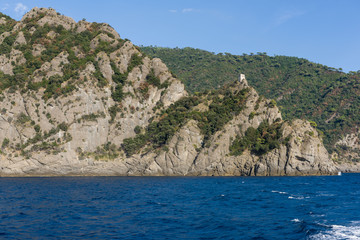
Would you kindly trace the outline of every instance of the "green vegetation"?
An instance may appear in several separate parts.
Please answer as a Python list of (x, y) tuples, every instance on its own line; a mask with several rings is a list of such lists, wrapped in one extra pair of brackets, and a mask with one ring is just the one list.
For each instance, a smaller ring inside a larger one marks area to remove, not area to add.
[(142, 57), (135, 53), (135, 54), (132, 55), (130, 61), (129, 66), (128, 64), (127, 72), (131, 72), (135, 67), (140, 65), (143, 64)]
[[(137, 135), (133, 138), (125, 139), (122, 147), (128, 156), (137, 152), (147, 144), (153, 149), (163, 149), (165, 144), (183, 124), (192, 119), (197, 121), (198, 125), (205, 137), (204, 146), (208, 143), (213, 134), (224, 126), (233, 116), (241, 111), (247, 94), (246, 90), (242, 91), (231, 90), (231, 86), (217, 90), (211, 91), (237, 79), (240, 73), (245, 73), (249, 82), (261, 95), (275, 100), (268, 101), (268, 107), (278, 106), (282, 111), (284, 119), (304, 118), (312, 120), (311, 125), (322, 133), (328, 150), (344, 151), (344, 147), (333, 148), (335, 142), (344, 134), (356, 130), (360, 123), (360, 72), (343, 73), (340, 69), (332, 68), (295, 57), (277, 56), (269, 56), (264, 53), (236, 55), (211, 53), (203, 50), (189, 48), (175, 49), (152, 47), (143, 47), (144, 54), (132, 54), (127, 70), (121, 72), (114, 61), (109, 62), (113, 71), (113, 80), (115, 84), (111, 87), (111, 95), (116, 104), (109, 109), (112, 123), (122, 108), (121, 102), (126, 95), (124, 85), (132, 83), (126, 81), (130, 72), (143, 63), (143, 56), (160, 57), (168, 66), (185, 84), (187, 89), (194, 95), (182, 99), (165, 110), (160, 112), (161, 104), (154, 108), (160, 115), (145, 128), (136, 127), (134, 130)], [(110, 42), (100, 40), (94, 50), (90, 46), (91, 41), (101, 33), (113, 38), (112, 34), (102, 31), (101, 24), (92, 22), (84, 32), (78, 33), (76, 29), (68, 30), (61, 26), (37, 25), (38, 20), (45, 16), (41, 14), (34, 18), (26, 18), (23, 28), (8, 34), (0, 45), (0, 52), (9, 58), (13, 48), (22, 52), (27, 62), (17, 66), (20, 57), (12, 62), (14, 76), (0, 72), (0, 92), (7, 88), (10, 94), (19, 91), (24, 92), (41, 90), (45, 100), (69, 94), (77, 89), (78, 84), (88, 80), (89, 76), (80, 76), (80, 72), (86, 69), (87, 64), (92, 63), (95, 67), (94, 77), (98, 88), (107, 87), (109, 83), (100, 70), (100, 65), (103, 61), (97, 54), (103, 51), (109, 55), (118, 49), (128, 40), (114, 39)], [(282, 140), (277, 138), (278, 124), (268, 126), (264, 122), (260, 129), (249, 129), (244, 138), (235, 140), (231, 152), (236, 155), (247, 148), (258, 155), (275, 148)], [(36, 133), (35, 137), (20, 145), (19, 149), (24, 149), (30, 144), (37, 144), (37, 148), (42, 149), (57, 147), (56, 143), (48, 143), (47, 138), (60, 130), (66, 131), (68, 126), (64, 123), (46, 133), (23, 112), (15, 119), (18, 124), (32, 124)], [(45, 62), (49, 62), (63, 52), (67, 52), (69, 63), (65, 62), (61, 63), (63, 75), (48, 76), (46, 72), (38, 71)], [(167, 88), (169, 81), (162, 83), (151, 69), (144, 82), (140, 83), (138, 88), (133, 91), (144, 98), (148, 98), (148, 91), (150, 87)], [(0, 34), (11, 31), (16, 21), (1, 13), (8, 23), (0, 25)], [(15, 39), (21, 30), (24, 34), (27, 44), (14, 46)], [(98, 117), (103, 117), (103, 113), (83, 116), (79, 121), (96, 121)], [(37, 56), (32, 55), (33, 47), (37, 44), (42, 45), (45, 50)], [(255, 118), (261, 99), (255, 104), (255, 111), (249, 114), (249, 119)], [(207, 110), (201, 111), (196, 108), (200, 103)], [(65, 134), (63, 141), (69, 141), (71, 135)], [(107, 152), (110, 145), (102, 148), (99, 152)], [(134, 107), (128, 110), (134, 112)], [(48, 114), (49, 121), (53, 120)], [(315, 133), (309, 132), (310, 137)], [(39, 118), (39, 109), (36, 109)], [(15, 106), (15, 101), (10, 102)]]
[(115, 88), (115, 90), (113, 90), (111, 95), (114, 101), (119, 102), (121, 102), (122, 98), (123, 100), (124, 95), (123, 90), (123, 86), (121, 85), (117, 85)]
[[(35, 124), (34, 129), (36, 133), (34, 137), (30, 139), (25, 143), (23, 144), (19, 144), (18, 149), (22, 151), (22, 155), (25, 156), (29, 156), (30, 152), (32, 151), (36, 151), (45, 150), (50, 151), (51, 149), (52, 154), (58, 153), (60, 151), (59, 148), (62, 139), (58, 139), (56, 142), (55, 139), (56, 138), (48, 139), (58, 133), (60, 130), (65, 131), (67, 131), (68, 127), (68, 126), (65, 122), (61, 122), (56, 128), (53, 128), (47, 132), (47, 131), (42, 132), (40, 125), (36, 125)], [(64, 133), (64, 135), (62, 141), (65, 142), (71, 141), (72, 137), (69, 133)], [(24, 150), (31, 145), (32, 145), (30, 150)]]
[[(3, 42), (0, 46), (0, 53), (8, 55), (11, 51), (11, 47), (14, 42), (16, 38), (16, 35), (12, 34), (4, 38)], [(9, 32), (13, 28), (16, 23), (16, 21), (8, 16), (4, 14), (0, 13), (0, 18), (2, 18), (4, 17), (6, 21), (6, 24), (0, 24), (0, 35), (6, 32)]]
[(19, 124), (23, 124), (22, 125), (26, 123), (31, 121), (31, 120), (30, 116), (26, 115), (26, 114), (22, 112), (18, 115), (17, 119), (17, 123)]
[(96, 151), (92, 152), (82, 152), (84, 151), (80, 148), (76, 149), (80, 156), (80, 159), (84, 159), (86, 157), (93, 157), (97, 160), (102, 160), (104, 161), (113, 160), (119, 156), (119, 150), (115, 145), (110, 142), (106, 142), (108, 143), (102, 145), (102, 146), (97, 147)]
[(124, 84), (127, 78), (128, 74), (128, 72), (124, 73), (123, 75), (112, 61), (111, 63), (111, 67), (114, 73), (113, 77), (112, 78), (115, 83), (120, 84)]
[(146, 79), (147, 85), (140, 89), (144, 96), (147, 93), (148, 89), (148, 85), (150, 84), (156, 87), (161, 89), (166, 88), (169, 86), (169, 82), (167, 80), (161, 84), (160, 78), (155, 76), (154, 70), (152, 68), (150, 72), (146, 77)]
[[(77, 120), (79, 121), (83, 120), (84, 121), (92, 121), (96, 122), (98, 118), (104, 118), (106, 117), (104, 112), (102, 112), (95, 114), (96, 113), (92, 113), (90, 114), (84, 115), (79, 119)], [(61, 126), (58, 127), (61, 129)]]
[(153, 85), (157, 87), (160, 87), (160, 79), (157, 77), (155, 75), (153, 70), (151, 70), (149, 74), (146, 76), (146, 80), (148, 83)]
[(137, 134), (141, 133), (142, 128), (140, 126), (136, 126), (134, 129), (134, 132)]
[[(60, 95), (67, 94), (76, 89), (76, 84), (79, 79), (79, 71), (84, 70), (88, 62), (95, 64), (96, 72), (93, 74), (98, 81), (98, 86), (101, 88), (107, 85), (107, 81), (101, 73), (99, 67), (98, 62), (95, 61), (97, 53), (104, 51), (109, 54), (122, 46), (126, 40), (119, 39), (117, 44), (111, 44), (100, 40), (95, 50), (90, 48), (90, 44), (91, 40), (101, 33), (101, 24), (96, 23), (92, 23), (88, 29), (80, 33), (76, 33), (76, 29), (72, 30), (67, 30), (62, 26), (51, 26), (47, 24), (43, 26), (37, 25), (37, 21), (45, 15), (41, 14), (34, 18), (28, 18), (24, 21), (26, 24), (22, 30), (28, 44), (13, 46), (16, 37), (19, 32), (15, 32), (5, 38), (0, 47), (1, 53), (9, 55), (12, 47), (22, 52), (27, 62), (14, 68), (14, 75), (8, 75), (0, 72), (0, 91), (8, 88), (21, 89), (25, 92), (27, 89), (36, 91), (40, 88), (46, 88), (44, 99), (55, 98)], [(68, 59), (69, 63), (62, 65), (63, 76), (56, 75), (49, 78), (45, 77), (44, 73), (39, 73), (44, 79), (40, 82), (34, 82), (31, 75), (42, 66), (45, 62), (49, 62), (64, 51), (69, 54)], [(40, 56), (33, 56), (32, 49), (35, 44), (45, 45), (45, 49)], [(130, 62), (129, 70), (142, 62), (142, 58), (138, 55), (134, 55)], [(114, 81), (119, 84), (123, 84), (127, 76), (124, 77), (116, 68)], [(1, 26), (1, 31), (8, 31), (12, 28), (16, 21), (9, 18), (8, 23)], [(74, 46), (83, 53), (83, 57), (76, 57)], [(53, 38), (48, 35), (51, 31), (57, 35)], [(36, 30), (30, 35), (29, 31), (32, 28)]]
[(245, 74), (250, 86), (254, 87), (259, 93), (267, 98), (277, 100), (270, 102), (269, 107), (277, 106), (281, 109), (283, 118), (289, 120), (297, 118), (308, 119), (317, 123), (317, 130), (324, 132), (324, 144), (330, 152), (334, 150), (334, 143), (342, 136), (349, 132), (356, 131), (356, 126), (360, 126), (360, 88), (360, 71), (346, 74), (339, 69), (329, 67), (300, 58), (283, 56), (269, 56), (265, 53), (234, 55), (227, 53), (216, 54), (198, 49), (189, 48), (179, 49), (181, 48), (141, 47), (142, 51), (150, 56), (161, 58), (169, 68), (173, 72), (183, 81), (188, 91), (193, 92), (217, 88), (228, 82), (234, 81), (241, 73)]
[(61, 85), (64, 81), (64, 78), (58, 75), (53, 75), (55, 76), (51, 76), (48, 80), (44, 79), (39, 86), (43, 86), (46, 89), (44, 93), (43, 98), (46, 100), (52, 97), (52, 98), (56, 98), (61, 95), (72, 92), (72, 91), (76, 89), (77, 88), (73, 85), (66, 85), (66, 86), (62, 88)]
[(34, 129), (36, 133), (39, 133), (41, 129), (41, 128), (38, 124), (34, 126)]
[(121, 111), (120, 108), (115, 105), (113, 106), (111, 106), (108, 110), (111, 117), (110, 123), (111, 121), (111, 123), (114, 122), (115, 118), (117, 114), (117, 113)]
[[(204, 144), (206, 144), (213, 134), (220, 129), (244, 108), (244, 104), (248, 93), (248, 88), (240, 91), (232, 89), (232, 84), (231, 86), (219, 90), (208, 93), (198, 94), (195, 96), (185, 97), (173, 104), (167, 109), (162, 111), (158, 121), (152, 121), (143, 133), (136, 128), (137, 135), (133, 138), (124, 139), (123, 145), (122, 146), (127, 155), (130, 156), (138, 151), (147, 144), (151, 144), (151, 149), (156, 149), (162, 147), (175, 133), (182, 126), (191, 119), (196, 120), (201, 131), (204, 136)], [(193, 108), (201, 103), (206, 104), (210, 103), (208, 111), (201, 112)]]
[(1, 148), (3, 149), (7, 147), (9, 145), (10, 141), (8, 138), (4, 138), (4, 140), (3, 140)]
[(4, 17), (6, 21), (6, 24), (1, 24), (0, 27), (0, 35), (5, 32), (9, 32), (13, 27), (16, 23), (16, 21), (10, 17), (2, 13), (0, 13), (0, 18), (3, 18)]
[[(19, 50), (23, 53), (27, 63), (14, 67), (14, 75), (10, 75), (0, 72), (0, 91), (10, 87), (14, 92), (19, 89), (23, 92), (30, 90), (37, 91), (41, 88), (46, 88), (43, 97), (46, 100), (68, 94), (75, 90), (80, 78), (79, 73), (86, 68), (87, 63), (93, 63), (95, 67), (95, 71), (93, 75), (97, 80), (97, 87), (102, 88), (108, 85), (108, 81), (103, 75), (100, 70), (100, 66), (101, 58), (97, 58), (97, 54), (102, 51), (109, 54), (120, 48), (127, 40), (119, 39), (115, 40), (113, 35), (101, 30), (102, 24), (92, 23), (88, 29), (79, 33), (75, 29), (71, 30), (67, 30), (62, 26), (51, 26), (47, 24), (43, 26), (38, 26), (37, 21), (45, 15), (41, 14), (36, 17), (25, 19), (24, 29), (20, 29), (24, 34), (27, 44), (13, 46), (19, 31), (13, 33), (6, 37), (0, 47), (1, 53), (6, 54), (9, 58), (12, 47)], [(127, 70), (122, 74), (114, 62), (110, 63), (114, 73), (113, 80), (116, 84), (112, 89), (112, 97), (117, 102), (121, 102), (124, 97), (123, 88), (129, 73), (136, 67), (143, 63), (143, 56), (136, 53), (131, 56)], [(68, 54), (68, 59), (69, 63), (62, 63), (63, 76), (57, 75), (48, 78), (44, 72), (38, 72), (37, 74), (43, 80), (36, 82), (33, 79), (33, 75), (45, 62), (49, 62), (64, 51)], [(90, 46), (91, 41), (101, 33), (104, 33), (113, 38), (113, 42), (102, 41), (99, 37), (97, 47), (93, 50)], [(0, 25), (0, 32), (10, 31), (17, 22), (4, 14), (0, 16), (6, 18), (7, 24)], [(45, 50), (38, 56), (32, 55), (33, 45), (40, 44), (44, 46)], [(160, 87), (160, 80), (151, 74), (147, 79), (155, 86)], [(53, 32), (53, 37), (49, 36), (49, 32)], [(81, 52), (79, 57), (76, 52)], [(29, 34), (31, 28), (33, 33)], [(84, 80), (88, 80), (86, 76)], [(119, 42), (116, 45), (115, 41)]]
[(128, 76), (129, 72), (131, 72), (133, 68), (137, 66), (142, 64), (142, 57), (141, 57), (137, 54), (133, 54), (131, 58), (126, 72), (125, 73), (121, 73), (114, 63), (111, 62), (111, 67), (114, 72), (113, 79), (113, 81), (117, 84), (114, 89), (113, 87), (111, 96), (115, 102), (121, 102), (125, 96), (123, 92), (123, 86)]
[(231, 146), (229, 148), (231, 155), (237, 156), (242, 154), (245, 149), (249, 149), (253, 154), (260, 155), (264, 154), (276, 148), (279, 148), (280, 144), (286, 143), (286, 140), (281, 139), (282, 134), (281, 131), (282, 123), (274, 123), (270, 125), (266, 120), (259, 125), (257, 129), (250, 127), (246, 130), (244, 137), (237, 136), (237, 138), (233, 141)]
[(69, 130), (68, 129), (68, 125), (64, 122), (63, 122), (59, 124), (57, 128), (60, 130), (65, 131)]

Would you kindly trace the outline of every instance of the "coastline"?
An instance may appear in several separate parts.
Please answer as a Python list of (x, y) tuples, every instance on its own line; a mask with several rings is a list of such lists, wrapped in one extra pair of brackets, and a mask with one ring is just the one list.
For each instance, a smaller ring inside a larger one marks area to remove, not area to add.
[[(325, 176), (336, 176), (337, 172), (332, 173), (322, 174), (301, 174), (295, 175), (297, 174), (287, 175), (158, 175), (160, 174), (155, 175), (137, 174), (139, 175), (121, 174), (92, 174), (88, 173), (82, 174), (78, 173), (60, 174), (0, 174), (0, 178), (46, 178), (69, 177), (156, 177), (175, 177), (173, 178), (182, 177), (188, 178), (197, 177), (203, 178), (208, 177), (259, 177), (263, 178), (268, 177), (302, 177)], [(347, 171), (342, 173), (360, 173), (360, 171), (354, 172)]]

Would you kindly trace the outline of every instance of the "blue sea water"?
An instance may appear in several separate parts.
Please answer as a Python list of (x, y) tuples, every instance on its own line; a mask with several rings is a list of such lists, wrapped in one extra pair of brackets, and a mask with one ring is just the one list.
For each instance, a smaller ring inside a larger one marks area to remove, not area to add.
[(344, 174), (340, 176), (298, 177), (64, 177), (42, 178), (0, 178), (0, 239), (7, 239), (360, 239), (360, 174)]

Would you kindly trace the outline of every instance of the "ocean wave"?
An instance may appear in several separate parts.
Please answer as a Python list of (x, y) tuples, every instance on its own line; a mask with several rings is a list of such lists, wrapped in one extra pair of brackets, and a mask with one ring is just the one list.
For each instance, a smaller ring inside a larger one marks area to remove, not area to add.
[(302, 196), (290, 196), (287, 198), (292, 199), (294, 199), (301, 200), (305, 198)]
[(302, 200), (305, 198), (307, 199), (311, 197), (307, 196), (305, 196), (305, 197), (301, 195), (292, 195), (287, 192), (280, 191), (274, 190), (270, 191), (273, 193), (277, 193), (287, 195), (291, 195), (287, 197), (289, 198), (287, 199), (291, 199)]
[(335, 240), (342, 239), (360, 239), (360, 222), (352, 222), (349, 226), (335, 225), (331, 225), (330, 229), (323, 231), (320, 232), (311, 236), (310, 235), (310, 239), (318, 240), (319, 239)]
[(285, 194), (289, 194), (287, 192), (277, 191), (275, 190), (270, 191), (274, 193)]

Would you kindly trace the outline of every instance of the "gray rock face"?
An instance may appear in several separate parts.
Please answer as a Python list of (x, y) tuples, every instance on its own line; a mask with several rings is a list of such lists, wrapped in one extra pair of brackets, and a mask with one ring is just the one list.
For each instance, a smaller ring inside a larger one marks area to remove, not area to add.
[(360, 132), (359, 127), (355, 127), (357, 128), (351, 133), (347, 134), (334, 145), (340, 150), (341, 156), (341, 161), (339, 161), (339, 157), (338, 153), (335, 152), (331, 154), (331, 158), (336, 164), (339, 169), (343, 172), (360, 172)]
[(18, 50), (14, 49), (12, 49), (10, 53), (10, 55), (8, 58), (5, 54), (1, 55), (0, 56), (0, 72), (1, 70), (4, 74), (13, 75), (13, 69), (16, 65), (20, 65), (25, 63), (26, 61), (22, 52)]
[(14, 43), (14, 46), (25, 44), (26, 44), (26, 40), (24, 36), (23, 32), (19, 32), (19, 33)]
[(194, 161), (197, 156), (203, 140), (203, 136), (201, 134), (196, 122), (194, 120), (190, 120), (184, 127), (180, 129), (170, 141), (168, 145), (168, 150), (160, 153), (145, 170), (145, 174), (154, 175), (187, 175)]
[(69, 30), (75, 27), (76, 23), (72, 18), (59, 14), (53, 9), (49, 8), (39, 8), (35, 7), (27, 13), (25, 14), (21, 20), (21, 22), (23, 22), (27, 19), (31, 18), (35, 18), (39, 16), (44, 15), (43, 17), (38, 20), (37, 24), (41, 26), (44, 26), (45, 24), (57, 26), (62, 25), (65, 29)]
[[(302, 120), (296, 120), (290, 124), (286, 124), (283, 128), (284, 135), (291, 137), (286, 146), (281, 146), (280, 149), (264, 156), (256, 167), (257, 175), (301, 175), (324, 174), (328, 174), (337, 171), (333, 163), (330, 159), (327, 151), (320, 140), (317, 131), (312, 128), (309, 122)], [(273, 161), (278, 158), (281, 161)]]
[(34, 44), (32, 51), (32, 55), (36, 57), (37, 56), (41, 56), (42, 52), (47, 49), (45, 47), (45, 46), (41, 44)]
[[(196, 120), (189, 120), (182, 125), (161, 149), (153, 149), (146, 146), (137, 154), (127, 157), (121, 147), (125, 139), (136, 136), (135, 131), (143, 131), (153, 119), (158, 120), (161, 112), (183, 97), (187, 96), (184, 86), (179, 80), (173, 77), (164, 63), (159, 59), (151, 59), (143, 55), (131, 42), (121, 40), (119, 35), (108, 24), (101, 24), (99, 28), (103, 31), (89, 42), (90, 51), (95, 51), (93, 62), (89, 61), (72, 76), (52, 90), (56, 93), (75, 81), (75, 87), (71, 92), (48, 98), (44, 97), (48, 90), (39, 83), (51, 80), (53, 76), (65, 76), (64, 71), (74, 56), (83, 60), (86, 56), (80, 46), (73, 46), (69, 52), (64, 50), (52, 59), (43, 63), (27, 77), (36, 85), (41, 87), (25, 91), (15, 88), (4, 89), (0, 96), (0, 176), (107, 175), (192, 176), (196, 175), (211, 176), (240, 176), (303, 175), (331, 174), (337, 170), (317, 134), (307, 121), (298, 120), (291, 123), (284, 123), (281, 130), (284, 138), (288, 137), (290, 141), (264, 155), (256, 156), (246, 149), (241, 156), (231, 156), (229, 148), (236, 136), (243, 136), (249, 127), (257, 128), (263, 121), (273, 122), (282, 122), (280, 112), (276, 106), (270, 106), (270, 100), (260, 98), (254, 89), (250, 88), (244, 77), (236, 84), (238, 90), (249, 88), (245, 108), (217, 132), (204, 145), (204, 136)], [(66, 29), (80, 33), (91, 29), (91, 24), (84, 21), (76, 22), (70, 18), (58, 14), (52, 9), (34, 8), (17, 23), (11, 32), (15, 34), (23, 28), (29, 19), (34, 18), (39, 26), (49, 25), (62, 26)], [(21, 51), (13, 49), (9, 54), (0, 55), (0, 69), (4, 74), (13, 75), (15, 66), (24, 64), (26, 60)], [(112, 94), (117, 85), (113, 65), (126, 77), (122, 86), (122, 99), (118, 103), (114, 100)], [(33, 56), (40, 59), (43, 53), (49, 46), (45, 44), (36, 43), (29, 47)], [(108, 43), (111, 48), (123, 43), (117, 49), (110, 52), (96, 51), (100, 41)], [(22, 32), (18, 34), (14, 45), (28, 44)], [(48, 44), (55, 40), (59, 34), (51, 30), (46, 35)], [(141, 63), (129, 68), (134, 54), (141, 58)], [(100, 88), (95, 73), (100, 74), (107, 81)], [(195, 107), (202, 113), (210, 108), (203, 103)], [(147, 78), (150, 74), (160, 82), (157, 84), (150, 84)], [(11, 33), (0, 35), (0, 42)], [(31, 34), (37, 31), (32, 28), (28, 31)]]
[(7, 22), (5, 17), (1, 17), (0, 20), (0, 25), (5, 25)]
[[(110, 94), (106, 91), (99, 91), (90, 85), (83, 85), (74, 95), (46, 103), (41, 101), (39, 106), (40, 112), (39, 125), (46, 131), (51, 131), (55, 123), (65, 122), (70, 123), (67, 131), (60, 131), (51, 136), (58, 142), (63, 142), (60, 152), (51, 152), (43, 151), (33, 152), (30, 158), (25, 158), (13, 151), (7, 154), (7, 147), (3, 148), (4, 153), (0, 162), (1, 175), (5, 176), (34, 175), (145, 175), (158, 176), (162, 175), (173, 176), (264, 176), (332, 174), (338, 170), (329, 158), (328, 154), (316, 132), (308, 121), (298, 120), (291, 123), (283, 123), (282, 134), (290, 139), (288, 143), (262, 156), (256, 156), (247, 151), (239, 156), (230, 156), (229, 151), (231, 140), (238, 134), (243, 134), (248, 126), (257, 127), (263, 118), (271, 121), (281, 117), (277, 108), (266, 108), (267, 100), (262, 101), (257, 110), (259, 114), (250, 121), (246, 112), (254, 110), (251, 102), (256, 101), (257, 93), (251, 88), (247, 102), (247, 108), (227, 124), (211, 138), (208, 148), (202, 146), (204, 138), (195, 120), (190, 120), (179, 129), (164, 148), (159, 151), (151, 151), (143, 155), (136, 155), (129, 157), (123, 155), (111, 160), (97, 159), (92, 155), (81, 156), (82, 152), (96, 152), (99, 147), (110, 141), (118, 146), (125, 137), (134, 136), (134, 124), (147, 124), (129, 112), (124, 119), (118, 119), (120, 123), (125, 125), (120, 132), (117, 128), (117, 123), (109, 122), (110, 118), (107, 112), (107, 106), (112, 104), (110, 100), (104, 102), (99, 100)], [(20, 93), (5, 95), (9, 102), (16, 99), (23, 99), (14, 106), (10, 104), (4, 106), (10, 109), (1, 117), (0, 128), (2, 140), (11, 138), (10, 145), (25, 142), (33, 137), (36, 133), (28, 124), (20, 125), (14, 112), (21, 113), (31, 112), (30, 119), (36, 119), (34, 105), (39, 102), (27, 97), (22, 97)], [(41, 114), (43, 109), (47, 109), (51, 116), (50, 120)], [(98, 118), (91, 120), (84, 118), (90, 114), (99, 114)], [(70, 139), (63, 141), (68, 135), (73, 137)], [(178, 91), (175, 89), (167, 89), (171, 91)], [(132, 99), (129, 104), (134, 104)]]
[(126, 71), (128, 66), (131, 59), (131, 56), (136, 53), (139, 53), (134, 47), (132, 43), (128, 41), (123, 45), (123, 46), (112, 53), (110, 54), (110, 58), (116, 65), (119, 69), (121, 73), (127, 72)]
[(2, 44), (5, 38), (11, 35), (11, 33), (9, 32), (5, 32), (1, 34), (0, 37), (0, 44)]
[[(196, 145), (200, 147), (202, 137), (199, 130), (195, 131), (192, 127), (193, 123), (185, 125), (179, 132), (184, 134), (174, 136), (169, 145), (169, 153), (161, 153), (150, 166), (145, 173), (170, 175), (174, 172), (166, 172), (169, 166), (179, 165), (179, 161), (173, 161), (178, 159), (182, 159), (181, 166), (182, 171), (177, 175), (236, 176), (242, 175), (249, 176), (270, 176), (293, 175), (308, 175), (329, 174), (336, 172), (336, 168), (330, 159), (328, 154), (317, 134), (316, 130), (311, 127), (309, 122), (301, 120), (297, 120), (290, 124), (286, 122), (282, 128), (283, 135), (291, 137), (289, 142), (260, 157), (252, 154), (248, 151), (237, 157), (229, 155), (229, 147), (231, 143), (230, 139), (235, 138), (236, 134), (240, 132), (244, 132), (249, 126), (258, 127), (261, 118), (271, 120), (281, 117), (277, 108), (271, 108), (264, 111), (264, 107), (259, 107), (258, 111), (262, 113), (250, 121), (244, 112), (251, 110), (251, 104), (248, 108), (224, 127), (224, 129), (218, 132), (213, 136), (209, 147), (201, 149), (198, 153), (194, 150)], [(192, 133), (192, 141), (186, 140), (187, 144), (179, 150), (173, 143), (181, 143), (184, 138), (189, 140), (189, 134), (184, 133)], [(253, 102), (254, 90), (251, 90), (247, 103)], [(190, 156), (193, 160), (188, 160)], [(172, 154), (175, 150), (176, 155)]]

